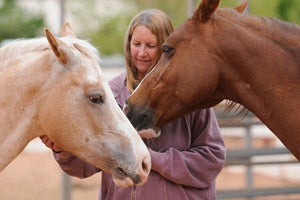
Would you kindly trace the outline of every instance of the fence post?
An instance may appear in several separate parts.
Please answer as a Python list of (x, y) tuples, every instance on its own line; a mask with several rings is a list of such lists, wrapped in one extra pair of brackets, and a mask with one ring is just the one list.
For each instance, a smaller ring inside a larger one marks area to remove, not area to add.
[(60, 177), (62, 177), (61, 188), (61, 199), (64, 200), (71, 200), (71, 179), (69, 175), (68, 175), (64, 172), (62, 172), (62, 176)]
[(191, 17), (193, 14), (195, 7), (195, 0), (187, 0), (187, 13), (188, 17)]
[[(253, 149), (252, 139), (251, 126), (252, 125), (246, 125), (245, 128), (245, 148), (249, 150)], [(253, 165), (250, 164), (246, 165), (246, 187), (252, 189), (253, 187), (253, 171), (252, 166)], [(249, 200), (253, 198), (248, 198)], [(251, 163), (250, 161), (249, 163)]]

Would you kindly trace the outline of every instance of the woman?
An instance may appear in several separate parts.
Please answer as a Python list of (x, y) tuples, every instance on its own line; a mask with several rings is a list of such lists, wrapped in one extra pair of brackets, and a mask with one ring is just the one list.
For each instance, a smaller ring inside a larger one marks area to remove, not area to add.
[[(224, 145), (214, 113), (212, 109), (205, 109), (196, 111), (172, 122), (161, 128), (161, 137), (143, 140), (150, 150), (152, 162), (152, 168), (148, 180), (142, 187), (122, 188), (115, 186), (109, 173), (102, 172), (101, 194), (99, 199), (106, 200), (129, 200), (133, 199), (154, 200), (211, 200), (216, 199), (215, 180), (223, 166), (225, 158), (225, 150)], [(124, 46), (126, 63), (126, 72), (114, 78), (109, 82), (118, 104), (122, 107), (130, 94), (151, 68), (157, 63), (162, 51), (161, 47), (164, 41), (173, 30), (171, 22), (167, 15), (161, 11), (156, 9), (149, 9), (141, 12), (134, 17), (130, 24), (126, 34)], [(67, 152), (62, 151), (58, 148), (50, 141), (46, 137), (42, 138), (46, 145), (55, 151), (54, 155), (57, 161), (65, 172), (73, 176), (84, 178), (101, 171)]]

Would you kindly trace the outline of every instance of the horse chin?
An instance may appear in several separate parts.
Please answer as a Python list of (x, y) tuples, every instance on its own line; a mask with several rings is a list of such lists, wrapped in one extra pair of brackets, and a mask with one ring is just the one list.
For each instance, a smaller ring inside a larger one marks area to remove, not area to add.
[(156, 138), (160, 136), (161, 132), (161, 130), (159, 129), (155, 129), (147, 128), (149, 129), (145, 129), (138, 131), (138, 133), (140, 136), (140, 137), (145, 139)]
[(124, 178), (125, 179), (120, 179), (113, 175), (113, 177), (112, 175), (113, 181), (117, 186), (122, 187), (130, 187), (135, 185), (132, 180), (128, 177)]
[(140, 186), (144, 184), (146, 182), (147, 178), (139, 177), (138, 175), (138, 180), (137, 178), (134, 182), (131, 177), (126, 177), (123, 179), (122, 179), (115, 175), (112, 175), (113, 182), (118, 186), (121, 187), (125, 187)]

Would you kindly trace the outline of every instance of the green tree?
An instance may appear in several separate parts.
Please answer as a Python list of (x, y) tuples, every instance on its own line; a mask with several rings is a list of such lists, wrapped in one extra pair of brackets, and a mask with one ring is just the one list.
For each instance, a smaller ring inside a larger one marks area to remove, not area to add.
[(277, 7), (278, 14), (280, 18), (286, 21), (293, 22), (300, 24), (300, 15), (299, 11), (300, 7), (299, 5), (299, 1), (295, 0), (280, 0)]
[(100, 50), (101, 54), (111, 55), (114, 54), (123, 54), (123, 38), (130, 20), (132, 16), (128, 15), (118, 15), (107, 20), (95, 31), (88, 34), (88, 36), (87, 36), (96, 47)]
[(32, 16), (32, 15), (24, 11), (21, 7), (17, 6), (16, 1), (17, 0), (3, 0), (2, 6), (0, 8), (0, 43), (3, 39), (25, 37), (29, 38), (34, 37), (39, 34), (39, 32), (44, 25), (45, 24), (44, 19), (41, 15), (36, 16)]

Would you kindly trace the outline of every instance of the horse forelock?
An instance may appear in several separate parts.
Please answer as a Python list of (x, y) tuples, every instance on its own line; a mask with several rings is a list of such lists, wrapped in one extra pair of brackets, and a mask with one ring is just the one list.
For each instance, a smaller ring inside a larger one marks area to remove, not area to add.
[(269, 17), (261, 16), (257, 16), (245, 13), (240, 13), (233, 9), (228, 8), (218, 9), (217, 13), (226, 18), (236, 23), (248, 28), (256, 31), (274, 41), (279, 43), (291, 45), (297, 44), (298, 45), (299, 43), (300, 27), (293, 23), (287, 22), (277, 19)]
[[(91, 65), (90, 62), (87, 66), (83, 65), (82, 66), (80, 70), (80, 76), (84, 76), (86, 81), (88, 81), (88, 85), (89, 84), (93, 85), (99, 83), (99, 77), (101, 83), (104, 79), (105, 81), (104, 75), (102, 72), (100, 65), (101, 60), (100, 59), (100, 54), (96, 47), (95, 47), (86, 40), (76, 39), (78, 38), (67, 37), (63, 37), (65, 38), (61, 38), (62, 42), (63, 42), (69, 46), (73, 46), (77, 53), (78, 53), (86, 57), (91, 60), (94, 64)], [(77, 55), (74, 61), (76, 62), (78, 61), (83, 62), (83, 61), (82, 57), (78, 56)], [(78, 76), (76, 76), (77, 80)]]
[(76, 50), (77, 50), (82, 54), (90, 58), (95, 59), (99, 62), (100, 62), (99, 51), (92, 45), (86, 40), (79, 39), (70, 37), (61, 38), (61, 40), (67, 44), (74, 46)]

